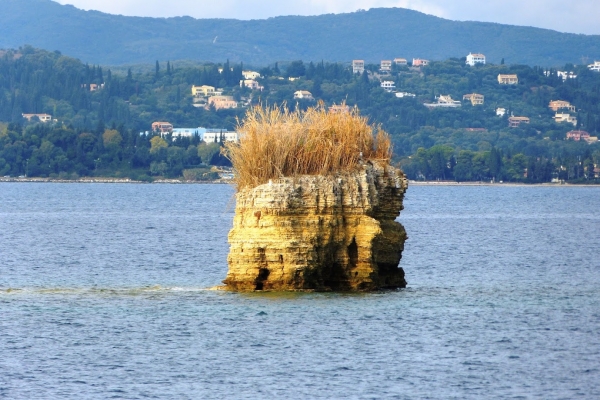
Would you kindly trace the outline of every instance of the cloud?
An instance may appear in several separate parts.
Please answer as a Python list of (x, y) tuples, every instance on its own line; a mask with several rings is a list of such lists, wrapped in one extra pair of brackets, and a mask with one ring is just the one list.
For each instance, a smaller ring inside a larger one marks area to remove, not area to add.
[(595, 0), (571, 0), (566, 3), (562, 0), (301, 0), (221, 0), (217, 1), (181, 0), (56, 0), (61, 4), (70, 4), (86, 10), (92, 9), (115, 14), (160, 17), (167, 17), (188, 15), (197, 18), (218, 18), (259, 19), (282, 15), (317, 15), (327, 13), (340, 13), (379, 7), (403, 7), (449, 19), (493, 22), (517, 25), (533, 26), (575, 33), (600, 34), (600, 27), (597, 23), (600, 18), (600, 8)]

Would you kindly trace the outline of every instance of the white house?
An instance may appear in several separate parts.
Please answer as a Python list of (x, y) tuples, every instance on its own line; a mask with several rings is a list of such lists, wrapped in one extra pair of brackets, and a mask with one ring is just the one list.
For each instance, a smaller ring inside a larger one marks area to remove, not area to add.
[(254, 80), (260, 78), (262, 78), (261, 77), (260, 73), (253, 71), (248, 70), (246, 71), (242, 71), (242, 76), (243, 74), (244, 79), (249, 80)]
[(600, 72), (600, 61), (595, 61), (594, 64), (592, 64), (588, 65), (588, 68), (593, 71)]
[(469, 53), (469, 54), (466, 58), (466, 64), (471, 66), (475, 66), (477, 64), (486, 64), (486, 59), (485, 55), (477, 53), (473, 54), (474, 53)]
[(412, 93), (404, 92), (397, 92), (396, 94), (395, 92), (395, 96), (399, 98), (412, 97), (416, 97), (416, 94)]
[(380, 71), (385, 72), (390, 72), (391, 70), (392, 65), (392, 61), (390, 60), (381, 60), (380, 65)]
[(203, 134), (206, 130), (206, 128), (199, 127), (197, 128), (173, 128), (172, 133), (173, 138), (175, 139), (179, 136), (184, 137), (193, 137), (197, 135), (198, 135), (201, 139)]
[(568, 113), (556, 113), (554, 117), (555, 122), (559, 123), (563, 122), (567, 122), (573, 124), (575, 127), (577, 124), (577, 118), (574, 116), (572, 116)]
[(246, 87), (252, 90), (262, 90), (263, 88), (258, 82), (252, 79), (243, 79), (245, 80), (240, 80), (240, 87)]
[(395, 58), (393, 61), (396, 65), (401, 66), (406, 66), (407, 64), (407, 60), (404, 58)]
[(202, 137), (202, 140), (207, 143), (220, 142), (222, 140), (228, 142), (235, 142), (239, 141), (239, 134), (236, 132), (229, 131), (222, 129), (206, 129)]
[(496, 111), (496, 115), (502, 117), (506, 114), (506, 109), (504, 108), (497, 108)]
[(432, 108), (440, 108), (438, 107), (447, 108), (454, 108), (461, 107), (462, 105), (460, 101), (453, 100), (450, 95), (441, 95), (437, 97), (436, 98), (437, 102), (435, 103), (424, 103), (425, 106), (431, 109)]
[(364, 60), (353, 60), (352, 62), (352, 66), (353, 74), (362, 74), (364, 71)]
[(395, 88), (395, 82), (393, 81), (382, 81), (380, 85), (385, 91), (390, 92), (394, 90)]
[(22, 114), (22, 117), (27, 119), (29, 121), (34, 117), (38, 117), (38, 119), (42, 122), (49, 122), (52, 120), (52, 116), (48, 114)]
[(313, 95), (308, 91), (303, 90), (299, 90), (294, 93), (294, 99), (314, 100)]

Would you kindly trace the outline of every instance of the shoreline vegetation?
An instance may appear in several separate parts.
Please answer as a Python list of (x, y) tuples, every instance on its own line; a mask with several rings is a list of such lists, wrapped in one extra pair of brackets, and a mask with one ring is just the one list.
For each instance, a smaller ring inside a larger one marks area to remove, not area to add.
[[(196, 181), (180, 179), (157, 179), (151, 182), (147, 181), (134, 180), (129, 178), (91, 177), (83, 177), (76, 179), (44, 178), (35, 177), (31, 178), (27, 178), (9, 177), (11, 178), (0, 177), (0, 183), (66, 183), (79, 184), (102, 183), (131, 184), (227, 184), (234, 185), (235, 183), (230, 179), (221, 179), (202, 181)], [(562, 183), (537, 183), (497, 182), (471, 181), (467, 182), (445, 181), (415, 181), (409, 180), (409, 188), (412, 186), (483, 186), (506, 187), (600, 187), (600, 185), (596, 184), (583, 183), (579, 184), (566, 182)]]

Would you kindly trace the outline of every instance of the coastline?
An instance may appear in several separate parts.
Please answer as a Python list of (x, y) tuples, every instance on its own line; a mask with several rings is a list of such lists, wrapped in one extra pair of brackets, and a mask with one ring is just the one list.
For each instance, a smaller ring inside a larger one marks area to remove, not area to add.
[(583, 184), (561, 183), (523, 183), (509, 182), (497, 183), (479, 181), (469, 182), (441, 181), (415, 181), (409, 180), (409, 187), (412, 186), (480, 186), (503, 187), (600, 187), (598, 184)]
[(128, 178), (87, 177), (70, 180), (65, 179), (45, 178), (5, 178), (0, 178), (0, 183), (73, 183), (71, 184), (80, 183), (107, 183), (130, 184), (232, 184), (232, 180), (221, 180), (223, 179), (208, 181), (188, 181), (181, 179), (158, 179), (152, 182), (139, 181)]
[[(12, 178), (0, 177), (0, 183), (82, 183), (86, 184), (93, 183), (141, 184), (233, 184), (232, 180), (224, 179), (208, 181), (188, 181), (181, 179), (158, 179), (152, 182), (139, 181), (128, 178), (90, 177), (85, 177), (73, 180), (50, 178), (40, 178), (36, 177), (32, 178)], [(495, 183), (479, 181), (473, 182), (437, 181), (415, 181), (409, 180), (409, 186), (477, 186), (502, 187), (600, 187), (598, 184), (582, 184), (560, 183)]]

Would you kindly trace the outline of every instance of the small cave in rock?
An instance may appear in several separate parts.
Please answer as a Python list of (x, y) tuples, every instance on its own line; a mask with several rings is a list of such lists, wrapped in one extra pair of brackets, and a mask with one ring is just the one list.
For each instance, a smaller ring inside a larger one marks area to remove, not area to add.
[(267, 268), (261, 268), (255, 281), (255, 290), (260, 291), (264, 289), (264, 282), (268, 279), (270, 272)]
[(358, 247), (356, 242), (356, 238), (353, 238), (352, 243), (348, 246), (347, 250), (349, 262), (349, 267), (352, 269), (356, 268), (358, 261)]

